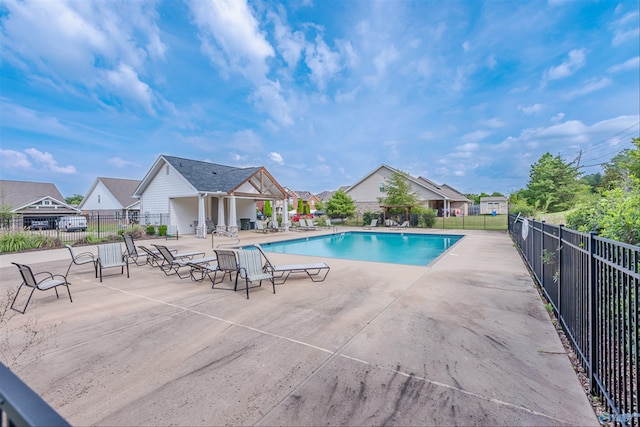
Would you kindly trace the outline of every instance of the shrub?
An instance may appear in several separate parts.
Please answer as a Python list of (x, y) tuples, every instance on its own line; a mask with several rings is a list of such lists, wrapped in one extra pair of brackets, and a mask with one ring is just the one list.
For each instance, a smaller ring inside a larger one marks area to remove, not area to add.
[(375, 212), (370, 211), (366, 211), (363, 215), (363, 224), (366, 225), (370, 224), (373, 219), (379, 218), (379, 214)]
[(423, 213), (419, 215), (419, 223), (421, 227), (431, 228), (435, 225), (436, 219), (436, 215), (435, 211), (430, 209)]
[(155, 226), (151, 225), (149, 225), (146, 227), (146, 231), (147, 235), (151, 235), (152, 236), (156, 234), (156, 231)]
[(158, 225), (158, 235), (161, 236), (166, 236), (167, 234), (167, 225), (162, 224), (164, 225)]

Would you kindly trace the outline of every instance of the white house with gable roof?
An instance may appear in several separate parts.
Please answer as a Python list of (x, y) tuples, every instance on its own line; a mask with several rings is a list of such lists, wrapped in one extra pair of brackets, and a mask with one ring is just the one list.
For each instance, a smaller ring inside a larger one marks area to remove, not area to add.
[[(219, 232), (223, 231), (235, 234), (242, 225), (256, 221), (256, 200), (286, 201), (288, 197), (284, 189), (263, 166), (244, 168), (235, 167), (171, 156), (161, 155), (152, 166), (133, 193), (140, 201), (140, 209), (141, 223), (145, 224), (147, 218), (161, 214), (168, 218), (168, 225), (176, 226), (181, 234), (195, 233), (200, 237), (205, 237), (209, 223)], [(282, 219), (283, 227), (288, 228), (289, 222), (286, 209)], [(272, 221), (276, 221), (276, 213), (274, 209)]]

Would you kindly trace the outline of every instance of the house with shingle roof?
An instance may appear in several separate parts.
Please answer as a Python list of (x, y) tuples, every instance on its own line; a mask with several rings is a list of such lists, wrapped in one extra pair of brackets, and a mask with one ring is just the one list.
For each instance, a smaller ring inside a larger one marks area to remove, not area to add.
[[(473, 202), (455, 189), (445, 184), (439, 185), (423, 177), (416, 178), (407, 174), (407, 179), (412, 189), (416, 193), (421, 204), (426, 208), (435, 210), (440, 215), (467, 215)], [(382, 211), (378, 198), (386, 198), (386, 182), (392, 177), (393, 173), (401, 171), (383, 164), (348, 188), (346, 192), (355, 202), (357, 211), (361, 214), (367, 211), (376, 212)]]
[(80, 214), (80, 210), (66, 203), (64, 197), (53, 183), (22, 181), (0, 180), (0, 205), (6, 208), (13, 214), (22, 216), (23, 220), (22, 227), (29, 227), (32, 220), (47, 220), (51, 228), (55, 227), (56, 219), (63, 216)]
[[(175, 226), (181, 234), (195, 233), (200, 237), (205, 237), (209, 223), (215, 225), (216, 230), (236, 233), (240, 227), (256, 221), (256, 201), (260, 200), (281, 201), (286, 201), (288, 196), (285, 190), (263, 166), (242, 168), (171, 156), (160, 155), (132, 194), (140, 201), (140, 223), (148, 224), (148, 218), (162, 215), (168, 218), (167, 225)], [(283, 216), (283, 226), (288, 227), (289, 220), (285, 209)], [(276, 214), (274, 209), (273, 220)]]
[(122, 179), (116, 178), (98, 177), (92, 184), (78, 207), (82, 211), (90, 215), (106, 215), (125, 220), (129, 222), (138, 220), (140, 203), (138, 198), (133, 197), (133, 193), (140, 183), (140, 180)]

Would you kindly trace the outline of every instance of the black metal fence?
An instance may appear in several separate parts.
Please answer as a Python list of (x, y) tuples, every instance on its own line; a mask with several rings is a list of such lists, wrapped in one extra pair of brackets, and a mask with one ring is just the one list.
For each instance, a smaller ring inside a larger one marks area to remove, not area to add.
[[(507, 215), (503, 214), (499, 215), (478, 215), (452, 216), (448, 217), (442, 216), (437, 216), (429, 218), (423, 214), (411, 214), (409, 217), (409, 226), (413, 227), (439, 229), (457, 229), (480, 230), (501, 230), (506, 231), (508, 228), (508, 220)], [(390, 221), (395, 224), (402, 224), (407, 218), (405, 214), (399, 214), (397, 215), (391, 215), (386, 217), (386, 222)], [(385, 225), (385, 218), (382, 213), (377, 216), (379, 226)], [(362, 217), (362, 224), (367, 223), (366, 218)]]
[(599, 237), (596, 233), (587, 234), (537, 221), (509, 215), (509, 232), (550, 304), (589, 377), (592, 393), (599, 397), (609, 412), (604, 417), (603, 421), (609, 420), (623, 425), (640, 426), (640, 384), (638, 379), (639, 367), (640, 326), (639, 302), (640, 292), (640, 247), (629, 245)]
[(0, 426), (61, 426), (59, 427), (69, 426), (69, 424), (37, 394), (24, 383), (4, 365), (0, 362)]
[(160, 226), (169, 224), (169, 214), (145, 215), (135, 221), (125, 218), (120, 215), (96, 215), (60, 216), (62, 217), (51, 216), (35, 217), (37, 216), (5, 218), (0, 226), (0, 233), (23, 233), (31, 237), (40, 237), (53, 239), (60, 245), (96, 241), (109, 238), (138, 226), (146, 228), (151, 226), (157, 235)]

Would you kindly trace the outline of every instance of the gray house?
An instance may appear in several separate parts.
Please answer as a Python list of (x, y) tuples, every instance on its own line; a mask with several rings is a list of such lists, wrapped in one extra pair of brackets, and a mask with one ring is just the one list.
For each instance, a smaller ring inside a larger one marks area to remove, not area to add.
[(66, 203), (64, 197), (53, 183), (20, 181), (4, 180), (0, 180), (0, 206), (7, 208), (12, 214), (23, 217), (19, 227), (30, 227), (32, 221), (45, 221), (49, 228), (55, 228), (56, 221), (60, 216), (76, 215), (80, 213), (80, 210)]
[[(286, 203), (288, 197), (284, 189), (263, 166), (255, 167), (241, 168), (165, 155), (161, 155), (152, 166), (133, 193), (140, 201), (140, 222), (147, 225), (148, 219), (162, 215), (168, 218), (167, 225), (173, 226), (182, 234), (194, 233), (201, 237), (205, 237), (207, 229), (215, 227), (216, 230), (237, 233), (238, 229), (256, 221), (256, 201), (280, 201)], [(289, 220), (285, 209), (282, 221), (284, 227), (288, 227)], [(276, 214), (274, 209), (273, 220)]]

